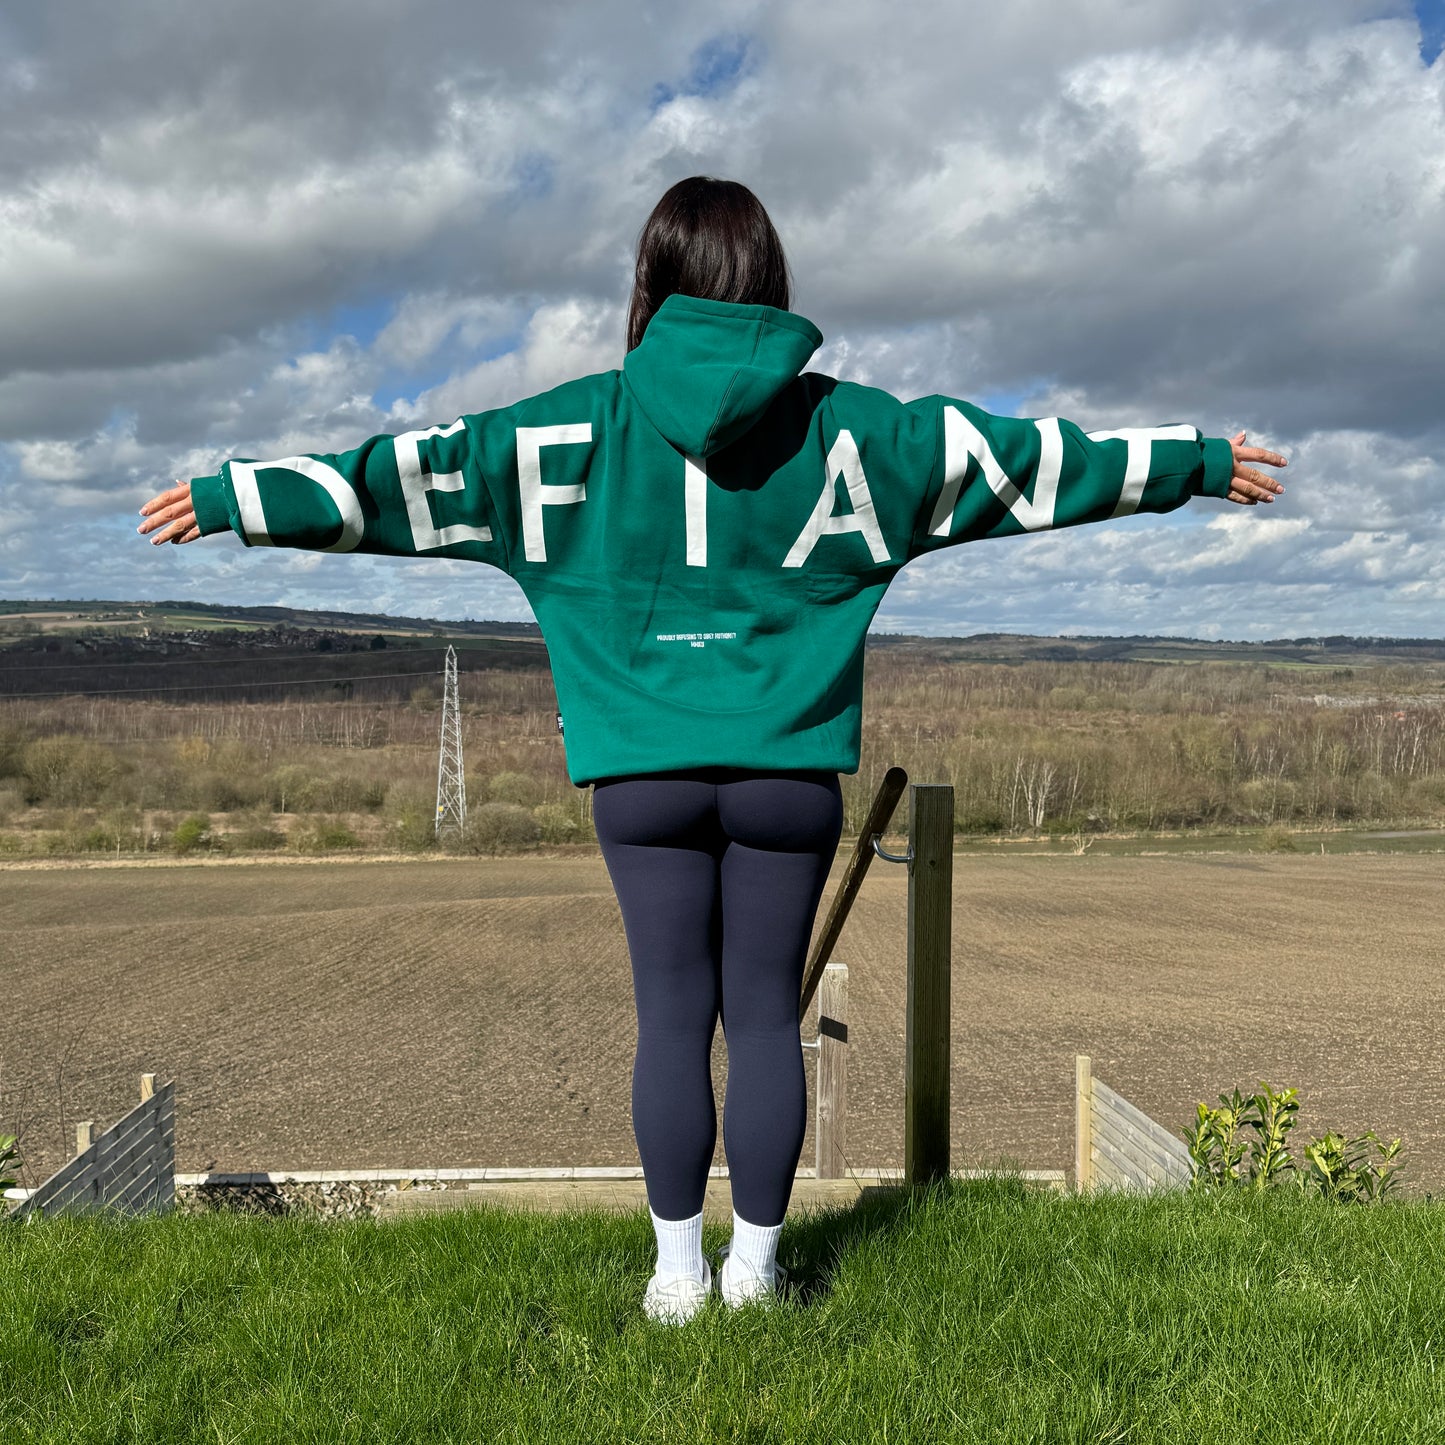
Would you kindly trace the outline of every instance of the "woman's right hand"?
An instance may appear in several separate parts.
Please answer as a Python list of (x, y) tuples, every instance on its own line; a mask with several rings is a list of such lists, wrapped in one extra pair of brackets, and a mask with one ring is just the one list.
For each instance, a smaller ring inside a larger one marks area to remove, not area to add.
[(156, 533), (151, 539), (153, 546), (164, 542), (185, 543), (198, 539), (201, 534), (190, 497), (190, 482), (179, 482), (173, 487), (155, 496), (140, 509), (140, 514), (146, 519), (137, 529), (141, 535)]
[(1243, 505), (1254, 505), (1260, 502), (1272, 502), (1275, 496), (1284, 494), (1284, 486), (1270, 475), (1258, 471), (1246, 463), (1260, 463), (1276, 467), (1287, 466), (1287, 459), (1281, 455), (1262, 448), (1245, 446), (1246, 434), (1242, 431), (1231, 439), (1234, 467), (1228, 500)]

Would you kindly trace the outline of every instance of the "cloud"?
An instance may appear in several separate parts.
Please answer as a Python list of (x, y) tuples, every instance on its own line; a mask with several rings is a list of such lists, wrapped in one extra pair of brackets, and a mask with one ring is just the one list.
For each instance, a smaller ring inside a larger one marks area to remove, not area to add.
[[(443, 0), (186, 7), (164, 0), (125, 7), (81, 1), (10, 9), (0, 29), (0, 505), (0, 590), (10, 595), (186, 593), (445, 611), (523, 611), (513, 584), (447, 564), (255, 555), (222, 544), (139, 553), (126, 516), (156, 486), (235, 456), (344, 448), (373, 433), (500, 404), (618, 362), (631, 246), (649, 206), (672, 179), (701, 170), (747, 179), (774, 212), (797, 273), (798, 305), (829, 337), (815, 367), (908, 396), (938, 392), (1100, 426), (1189, 419), (1220, 435), (1241, 428), (1292, 453), (1288, 498), (1269, 517), (1202, 505), (1189, 516), (948, 552), (903, 574), (881, 614), (890, 625), (962, 630), (1431, 631), (1444, 489), (1439, 338), (1445, 328), (1445, 68), (1408, 3), (1169, 0), (1020, 0), (1007, 6), (832, 4), (681, 1), (658, 12), (613, 0), (496, 8)], [(35, 498), (64, 512), (59, 533)]]

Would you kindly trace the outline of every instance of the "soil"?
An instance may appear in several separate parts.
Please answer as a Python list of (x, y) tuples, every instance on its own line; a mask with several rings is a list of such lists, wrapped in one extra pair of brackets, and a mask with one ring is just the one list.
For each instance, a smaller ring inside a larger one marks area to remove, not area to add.
[[(143, 1070), (178, 1080), (178, 1168), (185, 1170), (636, 1164), (628, 1112), (634, 1020), (621, 919), (599, 858), (0, 870), (0, 990), (0, 1131), (22, 1132), (26, 1184), (36, 1185), (71, 1151), (77, 1119), (104, 1127), (132, 1106)], [(1263, 1080), (1301, 1090), (1301, 1131), (1375, 1131), (1405, 1137), (1404, 1187), (1413, 1194), (1445, 1188), (1445, 1073), (1437, 1044), (1445, 981), (1445, 856), (1255, 856), (1115, 858), (1090, 856), (957, 858), (955, 876), (952, 1110), (955, 1165), (1071, 1166), (1075, 1053), (1091, 1054), (1096, 1074), (1172, 1130), (1186, 1127), (1197, 1101)], [(848, 1158), (858, 1168), (901, 1165), (906, 883), (902, 869), (875, 863), (837, 953), (850, 967)], [(721, 1102), (727, 1054), (720, 1035), (714, 1064)]]

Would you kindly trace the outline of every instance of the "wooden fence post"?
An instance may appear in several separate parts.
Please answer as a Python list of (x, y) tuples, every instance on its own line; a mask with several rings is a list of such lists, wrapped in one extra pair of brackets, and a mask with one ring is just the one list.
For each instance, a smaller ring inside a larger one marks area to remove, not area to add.
[(75, 1127), (75, 1138), (76, 1142), (75, 1153), (79, 1155), (84, 1153), (91, 1147), (93, 1140), (93, 1120), (84, 1120), (77, 1123)]
[(1075, 1188), (1080, 1192), (1093, 1187), (1093, 1087), (1091, 1057), (1079, 1054), (1076, 1058), (1075, 1165)]
[(820, 1179), (839, 1179), (845, 1176), (845, 1156), (844, 1152), (847, 1090), (847, 991), (848, 969), (845, 963), (829, 963), (824, 969), (819, 990), (819, 1047), (817, 1081), (816, 1177)]
[(140, 1077), (140, 1088), (139, 1099), (143, 1102), (154, 1096), (157, 1075), (153, 1073), (143, 1073)]
[(915, 785), (910, 788), (910, 840), (905, 1061), (905, 1179), (914, 1185), (948, 1177), (950, 1160), (950, 989), (953, 833), (953, 788), (945, 785)]

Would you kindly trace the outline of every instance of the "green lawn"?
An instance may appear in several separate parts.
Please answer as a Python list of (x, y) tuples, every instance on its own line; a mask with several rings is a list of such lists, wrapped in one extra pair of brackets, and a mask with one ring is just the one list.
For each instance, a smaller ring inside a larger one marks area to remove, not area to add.
[(781, 1251), (798, 1287), (779, 1310), (731, 1313), (715, 1302), (685, 1328), (650, 1325), (638, 1306), (652, 1256), (646, 1216), (531, 1216), (487, 1210), (379, 1223), (170, 1216), (131, 1224), (54, 1220), (0, 1230), (0, 1439), (55, 1442), (570, 1441), (912, 1442), (917, 1441), (1439, 1441), (1445, 1434), (1445, 1209), (1424, 1202), (1348, 1208), (1290, 1197), (1067, 1198), (992, 1179), (909, 1198), (903, 1194), (789, 1222)]

